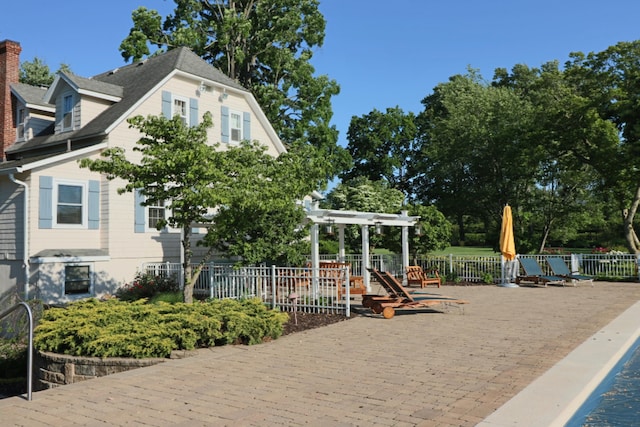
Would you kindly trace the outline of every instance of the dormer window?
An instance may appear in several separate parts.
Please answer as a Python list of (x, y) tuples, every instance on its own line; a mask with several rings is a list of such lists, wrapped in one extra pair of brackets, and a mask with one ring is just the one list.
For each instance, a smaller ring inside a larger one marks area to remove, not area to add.
[(24, 108), (19, 108), (17, 112), (17, 136), (18, 140), (21, 140), (25, 138), (25, 126), (26, 112)]
[(62, 125), (63, 130), (68, 130), (73, 128), (73, 95), (65, 95), (63, 99), (63, 127)]

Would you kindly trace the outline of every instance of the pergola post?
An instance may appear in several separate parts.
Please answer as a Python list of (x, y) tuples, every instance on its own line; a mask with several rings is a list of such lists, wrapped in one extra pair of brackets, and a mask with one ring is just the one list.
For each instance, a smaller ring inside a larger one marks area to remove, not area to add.
[(371, 292), (370, 279), (370, 275), (368, 269), (369, 265), (369, 226), (363, 224), (361, 227), (362, 251), (362, 270), (363, 280), (366, 287), (367, 293)]

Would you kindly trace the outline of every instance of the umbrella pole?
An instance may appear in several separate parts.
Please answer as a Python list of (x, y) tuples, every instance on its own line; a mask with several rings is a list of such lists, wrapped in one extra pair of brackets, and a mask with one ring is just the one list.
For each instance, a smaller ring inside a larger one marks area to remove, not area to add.
[[(501, 283), (497, 286), (511, 288), (516, 288), (520, 286), (511, 282), (511, 264), (513, 261), (506, 260), (502, 254), (501, 257)], [(507, 267), (507, 263), (509, 263), (509, 268)]]

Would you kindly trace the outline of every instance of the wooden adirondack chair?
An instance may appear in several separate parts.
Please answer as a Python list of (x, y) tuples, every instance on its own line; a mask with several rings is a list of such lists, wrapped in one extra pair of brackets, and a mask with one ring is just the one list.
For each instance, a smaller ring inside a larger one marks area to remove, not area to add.
[(438, 271), (436, 268), (432, 268), (425, 271), (419, 266), (406, 266), (407, 284), (408, 286), (419, 285), (422, 289), (429, 285), (436, 285), (439, 289), (441, 286), (441, 279)]

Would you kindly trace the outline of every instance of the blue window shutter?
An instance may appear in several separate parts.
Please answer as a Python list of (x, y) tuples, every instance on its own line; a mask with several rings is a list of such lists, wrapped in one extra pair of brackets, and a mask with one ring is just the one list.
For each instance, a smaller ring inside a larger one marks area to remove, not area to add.
[(248, 112), (244, 112), (243, 115), (243, 139), (246, 140), (251, 140), (251, 114)]
[(230, 136), (229, 133), (229, 108), (225, 106), (221, 106), (221, 139), (223, 143), (229, 143)]
[(141, 194), (140, 190), (134, 190), (134, 198), (135, 208), (134, 219), (135, 223), (134, 228), (135, 233), (145, 233), (145, 214), (146, 208), (141, 204), (145, 202), (145, 197)]
[(100, 182), (96, 180), (89, 180), (88, 197), (88, 229), (99, 229), (100, 213)]
[(194, 98), (190, 98), (190, 114), (189, 121), (191, 126), (196, 126), (198, 123), (198, 100)]
[(172, 118), (172, 104), (171, 106), (172, 97), (171, 92), (166, 91), (162, 91), (162, 114), (165, 118), (170, 119)]
[(53, 222), (53, 178), (50, 176), (40, 176), (39, 181), (39, 228), (48, 229), (52, 228)]

